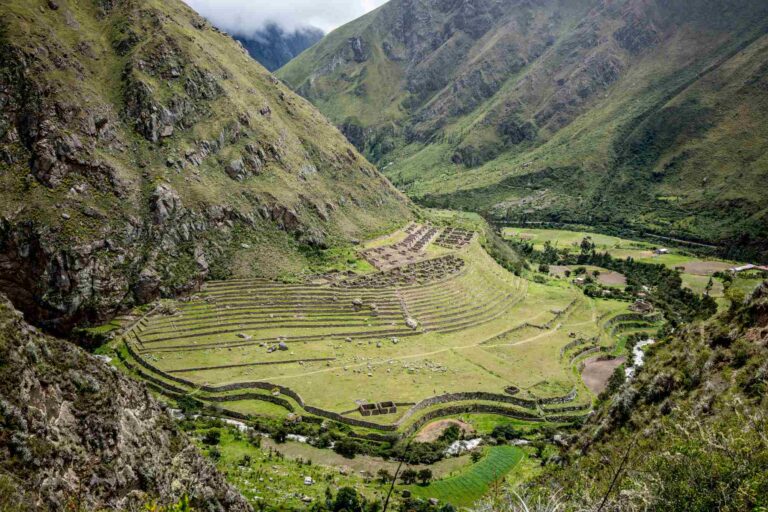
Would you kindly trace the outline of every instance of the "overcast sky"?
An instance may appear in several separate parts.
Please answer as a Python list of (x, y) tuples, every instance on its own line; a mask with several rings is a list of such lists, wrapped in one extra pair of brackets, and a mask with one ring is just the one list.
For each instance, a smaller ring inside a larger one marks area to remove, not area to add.
[(302, 27), (313, 26), (328, 32), (347, 22), (356, 18), (383, 4), (387, 0), (183, 0), (218, 27), (230, 33), (248, 35), (270, 21), (290, 30)]

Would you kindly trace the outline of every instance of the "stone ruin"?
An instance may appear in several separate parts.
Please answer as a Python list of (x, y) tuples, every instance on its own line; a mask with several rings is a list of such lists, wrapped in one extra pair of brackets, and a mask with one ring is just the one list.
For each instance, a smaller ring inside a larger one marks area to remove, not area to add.
[(457, 273), (465, 266), (464, 260), (453, 255), (448, 255), (442, 257), (426, 260), (385, 271), (355, 277), (334, 283), (334, 286), (349, 288), (384, 288), (413, 285), (419, 285), (438, 280)]
[(460, 249), (468, 245), (472, 240), (475, 234), (474, 232), (458, 228), (449, 227), (444, 229), (435, 242), (438, 245), (450, 249)]
[(359, 404), (358, 410), (363, 417), (389, 414), (393, 414), (397, 412), (397, 407), (395, 403), (391, 401), (383, 401), (385, 402), (373, 403), (369, 403)]
[(387, 270), (405, 264), (414, 263), (423, 256), (424, 249), (438, 233), (438, 228), (427, 225), (413, 224), (404, 229), (407, 234), (406, 239), (394, 244), (365, 250), (360, 253), (379, 270)]

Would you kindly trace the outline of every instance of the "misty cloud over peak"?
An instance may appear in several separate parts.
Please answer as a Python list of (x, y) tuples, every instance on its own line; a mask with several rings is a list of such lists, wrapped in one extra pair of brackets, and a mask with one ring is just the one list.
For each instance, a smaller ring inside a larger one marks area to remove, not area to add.
[(273, 23), (288, 32), (314, 27), (321, 29), (326, 33), (345, 23), (350, 21), (383, 4), (387, 0), (210, 0), (183, 0), (189, 5), (219, 28), (235, 35), (251, 36)]

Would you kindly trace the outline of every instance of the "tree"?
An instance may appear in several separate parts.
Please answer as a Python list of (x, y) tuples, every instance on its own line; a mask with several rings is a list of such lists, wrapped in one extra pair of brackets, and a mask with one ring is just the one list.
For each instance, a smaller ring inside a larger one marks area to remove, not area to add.
[(220, 443), (221, 432), (217, 429), (211, 429), (206, 432), (203, 438), (203, 443), (210, 446), (216, 445)]
[(361, 503), (357, 492), (354, 488), (348, 487), (342, 487), (336, 495), (333, 505), (333, 512), (339, 512), (343, 511), (350, 512), (356, 512), (361, 510)]
[(287, 438), (287, 431), (284, 427), (280, 427), (274, 431), (273, 434), (273, 438), (275, 442), (280, 444), (285, 442)]
[(380, 482), (380, 483), (384, 484), (391, 481), (393, 477), (392, 474), (386, 469), (382, 468), (378, 470), (377, 475)]
[(349, 438), (344, 438), (337, 441), (334, 446), (334, 451), (339, 454), (347, 458), (354, 458), (356, 454), (359, 450), (359, 446), (357, 442)]
[(438, 440), (450, 444), (460, 439), (462, 431), (458, 425), (452, 424), (447, 428), (443, 431)]
[(410, 468), (406, 468), (401, 474), (401, 479), (404, 484), (409, 485), (414, 483), (418, 477), (418, 473), (414, 470)]
[(422, 486), (423, 485), (427, 485), (431, 480), (433, 476), (432, 472), (430, 469), (426, 468), (419, 471), (417, 477), (419, 481), (421, 481)]

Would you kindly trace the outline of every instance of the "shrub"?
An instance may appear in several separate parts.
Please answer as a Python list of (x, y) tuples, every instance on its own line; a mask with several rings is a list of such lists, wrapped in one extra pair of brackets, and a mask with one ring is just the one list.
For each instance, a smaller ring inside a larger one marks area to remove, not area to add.
[(350, 487), (342, 487), (338, 492), (334, 500), (332, 510), (335, 512), (347, 511), (348, 512), (356, 512), (362, 509), (360, 497), (355, 489)]
[(462, 432), (458, 425), (453, 424), (446, 428), (440, 436), (439, 441), (450, 444), (460, 439)]
[(219, 444), (221, 436), (221, 433), (219, 429), (209, 429), (205, 434), (203, 438), (203, 443), (207, 445), (211, 446)]
[(512, 425), (508, 424), (503, 424), (501, 425), (496, 425), (491, 433), (491, 437), (498, 440), (504, 440), (506, 441), (518, 438), (520, 437), (521, 433), (517, 428)]
[(356, 454), (360, 451), (360, 447), (357, 442), (349, 438), (343, 438), (335, 443), (334, 448), (333, 448), (335, 452), (347, 458), (354, 458)]
[(414, 483), (418, 477), (418, 472), (410, 468), (406, 468), (408, 469), (403, 470), (400, 477), (403, 483), (407, 485), (410, 485)]
[(378, 478), (381, 483), (384, 484), (391, 481), (393, 476), (389, 471), (383, 468), (380, 468), (377, 473)]

